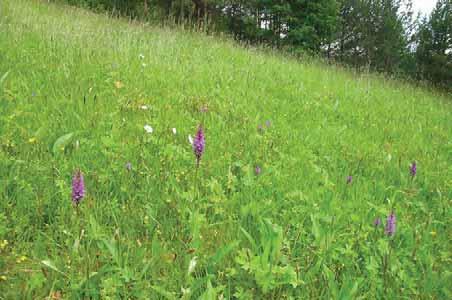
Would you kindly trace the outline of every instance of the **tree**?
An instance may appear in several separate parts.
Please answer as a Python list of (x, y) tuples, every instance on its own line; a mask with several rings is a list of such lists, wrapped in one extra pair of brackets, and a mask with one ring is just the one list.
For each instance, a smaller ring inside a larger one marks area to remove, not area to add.
[(335, 0), (320, 0), (316, 1), (304, 0), (293, 0), (287, 1), (289, 4), (289, 14), (287, 24), (288, 29), (287, 38), (287, 42), (291, 45), (296, 46), (315, 52), (319, 52), (322, 46), (330, 43), (333, 35), (337, 19), (337, 4)]
[(375, 70), (387, 72), (393, 72), (399, 68), (404, 57), (407, 53), (408, 38), (406, 34), (406, 30), (408, 23), (411, 19), (411, 1), (393, 0), (341, 0), (339, 12), (340, 18), (336, 39), (333, 43), (332, 48), (335, 56), (342, 61), (357, 66), (367, 66)]
[(452, 2), (449, 0), (439, 0), (431, 14), (429, 19), (424, 19), (421, 24), (418, 34), (418, 43), (416, 51), (416, 59), (420, 77), (437, 83), (445, 86), (449, 88), (452, 86)]

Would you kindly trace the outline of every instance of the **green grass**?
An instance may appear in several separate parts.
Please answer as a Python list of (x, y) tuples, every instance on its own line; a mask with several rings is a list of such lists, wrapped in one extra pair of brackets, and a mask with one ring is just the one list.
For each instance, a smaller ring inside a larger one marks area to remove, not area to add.
[[(452, 108), (450, 96), (375, 75), (361, 75), (313, 61), (300, 62), (258, 49), (244, 49), (229, 41), (175, 29), (161, 29), (101, 16), (82, 10), (35, 1), (7, 0), (0, 1), (0, 299), (199, 299), (394, 299), (451, 299)], [(199, 123), (205, 126), (206, 150), (197, 172), (188, 134), (194, 134)], [(71, 204), (71, 177), (78, 168), (84, 173), (87, 193), (77, 211)], [(384, 221), (393, 208), (397, 217), (397, 232), (390, 238), (384, 233)], [(414, 179), (409, 175), (410, 162), (417, 161), (418, 171)], [(154, 133), (146, 134), (144, 124), (152, 125)], [(372, 223), (379, 216), (383, 222), (377, 229)], [(254, 174), (255, 165), (263, 168), (259, 177)], [(126, 162), (132, 163), (132, 172), (125, 169)], [(345, 183), (348, 175), (354, 176), (351, 184)], [(188, 272), (190, 261), (197, 264)]]

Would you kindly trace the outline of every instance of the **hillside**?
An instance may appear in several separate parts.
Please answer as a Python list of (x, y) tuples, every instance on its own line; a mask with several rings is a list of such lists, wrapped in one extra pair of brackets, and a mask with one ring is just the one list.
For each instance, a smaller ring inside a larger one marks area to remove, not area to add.
[[(452, 298), (450, 256), (452, 181), (452, 99), (439, 93), (375, 75), (362, 75), (314, 61), (298, 61), (257, 49), (245, 49), (228, 40), (175, 29), (164, 29), (110, 18), (65, 6), (50, 5), (46, 1), (2, 0), (0, 10), (0, 299), (89, 299), (329, 299)], [(84, 175), (85, 195), (77, 207), (71, 199), (71, 180), (78, 169)], [(194, 137), (201, 124), (205, 135), (205, 148), (198, 167), (188, 135)], [(391, 211), (396, 217), (396, 230), (384, 230)]]

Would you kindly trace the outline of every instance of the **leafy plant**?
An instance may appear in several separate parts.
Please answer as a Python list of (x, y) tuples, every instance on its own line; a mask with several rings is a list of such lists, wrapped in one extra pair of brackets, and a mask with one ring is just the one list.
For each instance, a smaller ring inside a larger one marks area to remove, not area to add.
[(286, 285), (290, 285), (295, 288), (301, 283), (298, 279), (294, 268), (289, 265), (287, 256), (282, 253), (283, 239), (282, 229), (278, 226), (273, 224), (267, 219), (261, 219), (258, 224), (259, 236), (259, 240), (254, 240), (249, 233), (242, 228), (242, 232), (247, 238), (252, 247), (249, 249), (242, 249), (237, 256), (236, 261), (245, 271), (254, 276), (256, 283), (264, 294), (276, 288), (281, 287)]

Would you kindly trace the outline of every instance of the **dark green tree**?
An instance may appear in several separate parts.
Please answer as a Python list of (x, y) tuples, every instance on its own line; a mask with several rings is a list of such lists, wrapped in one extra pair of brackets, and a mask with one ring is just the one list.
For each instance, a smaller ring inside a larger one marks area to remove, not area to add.
[(336, 27), (338, 6), (336, 0), (320, 0), (316, 1), (304, 0), (293, 0), (287, 1), (289, 5), (288, 9), (289, 13), (287, 17), (287, 37), (286, 42), (292, 45), (315, 52), (320, 52), (321, 47), (330, 43)]
[(387, 72), (392, 72), (398, 70), (404, 58), (408, 52), (408, 38), (406, 32), (411, 18), (410, 1), (394, 0), (341, 0), (339, 12), (340, 18), (338, 29), (335, 39), (332, 46), (332, 51), (337, 58), (344, 62), (360, 67), (365, 66), (375, 70)]
[(429, 18), (422, 21), (418, 34), (418, 43), (416, 51), (416, 59), (418, 72), (418, 76), (442, 85), (450, 89), (452, 86), (452, 2), (449, 0), (438, 0), (436, 5)]

